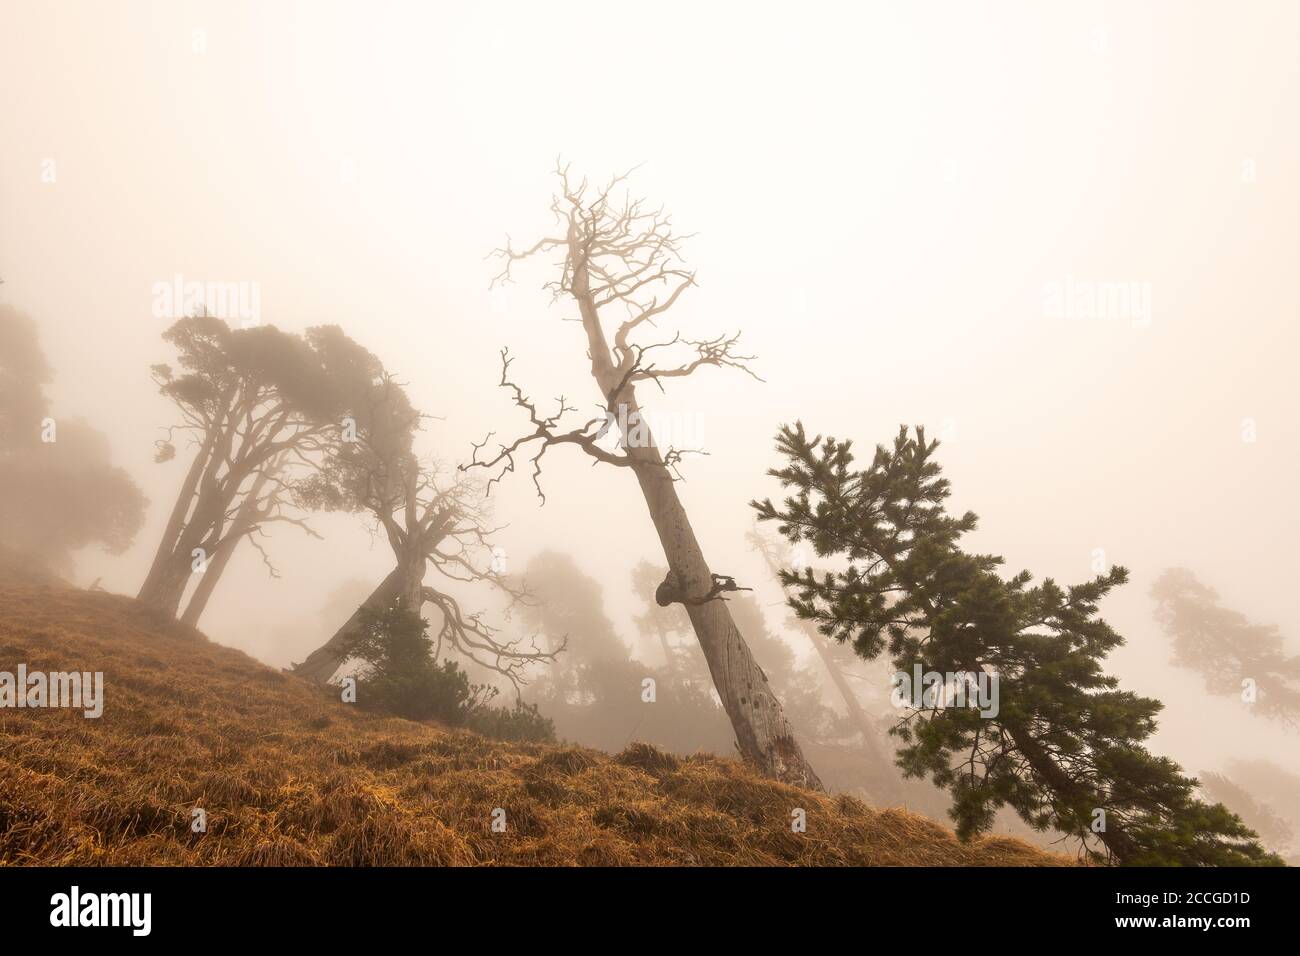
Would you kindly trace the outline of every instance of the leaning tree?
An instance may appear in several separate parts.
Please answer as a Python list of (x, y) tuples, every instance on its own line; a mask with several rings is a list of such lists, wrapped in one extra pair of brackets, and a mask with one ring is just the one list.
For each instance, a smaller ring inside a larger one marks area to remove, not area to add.
[[(215, 317), (196, 315), (177, 321), (162, 337), (178, 350), (179, 371), (163, 363), (151, 369), (162, 394), (174, 403), (180, 417), (158, 444), (157, 461), (168, 461), (177, 455), (176, 440), (185, 435), (197, 449), (182, 483), (138, 598), (175, 616), (195, 573), (214, 575), (204, 590), (210, 592), (234, 545), (272, 522), (285, 522), (307, 529), (301, 517), (285, 509), (284, 481), (288, 470), (308, 466), (337, 438), (346, 409), (340, 377), (347, 369), (332, 368), (316, 345), (323, 333), (334, 340), (334, 333), (314, 330), (304, 338), (267, 326), (235, 330)], [(365, 351), (348, 339), (353, 353)], [(208, 598), (200, 594), (199, 611)]]
[[(1175, 762), (1148, 752), (1143, 742), (1154, 732), (1161, 702), (1125, 691), (1102, 668), (1104, 657), (1123, 640), (1097, 613), (1099, 600), (1128, 577), (1120, 566), (1088, 582), (1063, 588), (1049, 578), (1034, 586), (1027, 570), (1006, 579), (999, 572), (1001, 557), (964, 551), (960, 540), (977, 526), (974, 513), (951, 517), (944, 506), (950, 487), (933, 455), (938, 443), (902, 428), (891, 447), (879, 446), (866, 468), (855, 468), (851, 442), (811, 436), (798, 424), (781, 428), (776, 445), (786, 464), (769, 472), (791, 491), (780, 503), (753, 501), (760, 520), (773, 521), (787, 541), (809, 545), (827, 563), (838, 558), (839, 570), (782, 569), (794, 612), (869, 660), (888, 652), (896, 672), (953, 676), (921, 693), (899, 694), (899, 764), (909, 776), (926, 776), (951, 792), (958, 835), (965, 839), (989, 827), (999, 806), (1009, 805), (1030, 825), (1074, 836), (1093, 857), (1126, 864), (1224, 865), (1280, 862), (1260, 846), (1254, 833), (1223, 806), (1196, 798), (1197, 780), (1184, 776)], [(954, 691), (977, 677), (995, 690), (991, 700), (976, 701)]]
[[(573, 445), (597, 462), (630, 470), (637, 481), (670, 569), (655, 594), (659, 605), (682, 604), (688, 614), (743, 757), (768, 776), (819, 789), (822, 784), (804, 756), (782, 706), (732, 618), (723, 594), (737, 589), (733, 578), (712, 572), (677, 491), (677, 466), (688, 449), (657, 446), (636, 391), (643, 383), (659, 387), (709, 367), (748, 371), (748, 357), (737, 350), (738, 334), (691, 340), (680, 335), (646, 340), (695, 281), (694, 273), (680, 262), (680, 240), (667, 215), (628, 195), (624, 176), (617, 176), (601, 189), (571, 181), (567, 168), (558, 168), (560, 190), (551, 204), (559, 229), (518, 251), (509, 242), (496, 253), (505, 264), (494, 283), (510, 281), (514, 265), (533, 256), (552, 256), (558, 273), (546, 286), (555, 298), (576, 307), (583, 334), (579, 346), (587, 357), (600, 400), (595, 416), (575, 428), (564, 424), (576, 409), (561, 398), (551, 415), (543, 412), (510, 377), (511, 357), (503, 349), (500, 385), (511, 391), (515, 405), (527, 414), (532, 430), (494, 450), (486, 449), (491, 436), (475, 447), (471, 466), (495, 471), (488, 485), (514, 469), (517, 455), (529, 456), (538, 496), (545, 500), (540, 481), (543, 455), (555, 445)], [(620, 439), (612, 451), (601, 442), (614, 427)]]
[[(348, 650), (368, 612), (381, 612), (397, 604), (419, 612), (427, 603), (434, 606), (441, 620), (435, 634), (437, 653), (446, 645), (481, 666), (504, 676), (517, 688), (526, 680), (528, 665), (552, 660), (554, 651), (539, 649), (531, 638), (506, 639), (502, 627), (490, 623), (482, 612), (466, 611), (450, 590), (457, 582), (488, 585), (506, 598), (510, 607), (529, 598), (525, 589), (509, 580), (494, 555), (492, 528), (479, 485), (456, 473), (449, 476), (431, 462), (422, 461), (413, 446), (424, 416), (412, 406), (404, 389), (377, 362), (351, 382), (356, 391), (346, 399), (350, 411), (340, 440), (334, 443), (310, 475), (294, 483), (293, 501), (304, 508), (362, 514), (370, 518), (372, 531), (386, 541), (392, 552), (395, 567), (329, 639), (293, 669), (298, 675), (326, 683), (348, 658)], [(436, 573), (437, 587), (425, 582), (431, 568)], [(328, 343), (321, 341), (317, 346), (328, 352)]]

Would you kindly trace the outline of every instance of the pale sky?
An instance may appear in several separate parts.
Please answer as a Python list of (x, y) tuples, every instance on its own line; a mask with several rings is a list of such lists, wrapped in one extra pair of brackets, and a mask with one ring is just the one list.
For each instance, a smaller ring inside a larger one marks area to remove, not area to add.
[[(535, 397), (594, 402), (581, 333), (539, 288), (552, 272), (540, 261), (503, 292), (489, 292), (490, 252), (508, 233), (521, 243), (545, 231), (556, 155), (598, 179), (636, 165), (635, 190), (672, 211), (700, 283), (665, 323), (694, 337), (741, 330), (763, 383), (720, 369), (642, 399), (699, 432), (710, 455), (689, 461), (681, 490), (712, 566), (758, 586), (766, 604), (780, 598), (744, 544), (751, 497), (775, 494), (771, 434), (792, 418), (870, 449), (907, 421), (939, 434), (955, 507), (982, 515), (975, 546), (1067, 583), (1091, 576), (1095, 548), (1134, 576), (1102, 609), (1130, 642), (1113, 660), (1126, 685), (1167, 704), (1157, 745), (1197, 772), (1232, 756), (1295, 755), (1295, 741), (1224, 700), (1203, 698), (1196, 677), (1172, 669), (1145, 591), (1165, 566), (1186, 565), (1254, 621), (1277, 623), (1300, 653), (1293, 542), (1300, 533), (1296, 318), (1300, 308), (1300, 8), (1291, 2), (786, 4), (533, 2), (523, 3), (6, 3), (0, 52), (0, 299), (35, 316), (55, 374), (55, 412), (90, 419), (152, 500), (149, 523), (125, 558), (86, 553), (77, 576), (129, 594), (137, 590), (187, 461), (153, 465), (153, 441), (174, 417), (149, 380), (148, 365), (173, 359), (150, 308), (154, 283), (185, 279), (258, 283), (263, 320), (293, 330), (335, 322), (394, 368), (430, 415), (424, 450), (456, 462), (490, 429), (509, 436), (523, 425), (497, 381), (499, 348), (510, 345), (519, 382)], [(513, 568), (546, 546), (567, 550), (605, 586), (610, 613), (631, 638), (628, 572), (642, 558), (662, 559), (634, 480), (559, 449), (548, 455), (545, 509), (519, 474), (496, 494)], [(253, 551), (238, 557), (203, 622), (211, 637), (283, 666), (323, 641), (315, 611), (342, 580), (383, 576), (391, 564), (355, 519), (315, 519), (325, 543), (285, 533), (270, 544), (284, 579), (270, 582)], [(1147, 307), (1112, 314), (1054, 314), (1051, 292), (1105, 287), (1130, 289)]]

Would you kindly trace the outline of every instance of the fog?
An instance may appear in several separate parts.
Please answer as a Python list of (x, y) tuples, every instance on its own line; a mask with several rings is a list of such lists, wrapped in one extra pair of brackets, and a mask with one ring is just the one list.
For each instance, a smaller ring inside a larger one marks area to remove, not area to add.
[[(1129, 567), (1133, 580), (1103, 602), (1102, 613), (1128, 640), (1109, 662), (1125, 687), (1165, 702), (1153, 748), (1195, 772), (1260, 757), (1300, 772), (1293, 734), (1248, 714), (1234, 698), (1206, 697), (1196, 674), (1173, 667), (1147, 591), (1167, 567), (1187, 567), (1253, 622), (1278, 624), (1291, 654), (1300, 652), (1293, 541), (1300, 532), (1297, 396), (1300, 94), (1294, 51), (1300, 13), (1293, 4), (653, 4), (85, 3), (9, 4), (0, 38), (0, 302), (32, 316), (52, 369), (51, 414), (91, 422), (150, 500), (146, 523), (127, 553), (80, 552), (73, 579), (130, 595), (139, 590), (192, 451), (155, 465), (155, 444), (176, 413), (150, 380), (149, 366), (175, 360), (154, 307), (159, 282), (237, 282), (258, 289), (261, 322), (294, 332), (334, 323), (385, 361), (429, 419), (419, 448), (454, 465), (487, 433), (522, 434), (526, 421), (498, 383), (500, 348), (510, 346), (514, 379), (541, 403), (562, 394), (583, 409), (598, 403), (580, 325), (541, 286), (554, 277), (550, 259), (520, 265), (514, 285), (492, 290), (494, 248), (547, 235), (557, 156), (596, 181), (633, 168), (632, 190), (670, 211), (698, 280), (664, 324), (698, 337), (739, 331), (757, 377), (713, 367), (640, 397), (709, 454), (684, 461), (680, 493), (713, 569), (750, 587), (800, 659), (813, 654), (805, 638), (785, 627), (780, 590), (744, 538), (754, 523), (748, 500), (775, 495), (773, 433), (794, 419), (868, 449), (914, 423), (937, 435), (954, 508), (981, 515), (972, 546), (1068, 584), (1094, 575), (1096, 561)], [(606, 612), (629, 645), (635, 637), (631, 568), (664, 557), (632, 476), (560, 447), (545, 456), (543, 507), (523, 465), (491, 492), (511, 572), (550, 548), (564, 551), (602, 586)], [(280, 527), (264, 542), (282, 577), (271, 580), (255, 550), (240, 549), (201, 623), (209, 637), (279, 667), (299, 661), (329, 635), (322, 610), (339, 589), (382, 579), (393, 557), (356, 516), (311, 515), (323, 541)]]

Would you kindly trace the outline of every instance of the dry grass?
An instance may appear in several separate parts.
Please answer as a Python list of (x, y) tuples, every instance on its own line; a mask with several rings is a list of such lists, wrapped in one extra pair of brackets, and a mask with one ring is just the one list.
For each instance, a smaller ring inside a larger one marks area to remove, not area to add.
[[(471, 865), (1062, 865), (1073, 861), (1007, 837), (962, 844), (945, 827), (903, 810), (875, 810), (852, 798), (820, 795), (758, 778), (737, 762), (702, 755), (683, 760), (638, 743), (615, 757), (582, 748), (500, 743), (469, 733), (373, 715), (152, 613), (126, 597), (31, 583), (0, 589), (0, 669), (104, 671), (106, 708), (98, 721), (69, 710), (0, 710), (0, 864)], [(207, 811), (208, 832), (191, 833), (191, 810)], [(791, 833), (791, 810), (806, 810), (807, 833)], [(507, 832), (493, 833), (490, 824), (495, 807), (506, 810)]]

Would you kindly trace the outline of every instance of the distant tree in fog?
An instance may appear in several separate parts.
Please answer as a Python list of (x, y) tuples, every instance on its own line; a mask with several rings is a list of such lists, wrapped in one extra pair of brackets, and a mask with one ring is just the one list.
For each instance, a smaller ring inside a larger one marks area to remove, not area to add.
[(1291, 852), (1295, 834), (1291, 826), (1270, 806), (1226, 775), (1215, 772), (1202, 771), (1200, 778), (1202, 788), (1210, 798), (1226, 806), (1258, 834), (1262, 843), (1276, 853), (1285, 856)]
[[(1274, 816), (1281, 826), (1274, 834), (1278, 848), (1289, 855), (1290, 866), (1300, 865), (1300, 843), (1296, 839), (1300, 832), (1300, 775), (1287, 770), (1270, 760), (1233, 758), (1227, 761), (1224, 777), (1245, 792), (1260, 809)], [(1211, 796), (1222, 800), (1237, 812), (1230, 800), (1218, 796), (1210, 789)], [(1284, 837), (1286, 832), (1291, 835), (1289, 842)], [(1207, 787), (1213, 785), (1207, 780)]]
[(1175, 664), (1201, 674), (1207, 691), (1218, 696), (1234, 697), (1248, 703), (1252, 712), (1295, 728), (1300, 718), (1300, 657), (1286, 654), (1284, 639), (1275, 625), (1253, 624), (1242, 613), (1220, 606), (1218, 593), (1200, 582), (1191, 571), (1181, 568), (1167, 569), (1150, 590), (1156, 602), (1156, 617), (1173, 643)]
[[(687, 612), (743, 757), (765, 775), (821, 790), (821, 782), (806, 759), (780, 703), (734, 621), (724, 594), (738, 588), (733, 578), (712, 572), (677, 492), (678, 464), (692, 449), (657, 445), (637, 395), (638, 384), (658, 386), (712, 367), (749, 371), (736, 334), (689, 340), (679, 334), (655, 339), (652, 333), (694, 281), (694, 274), (679, 261), (681, 241), (666, 214), (626, 195), (625, 177), (615, 177), (603, 188), (590, 190), (586, 181), (574, 183), (565, 168), (557, 170), (561, 188), (551, 206), (559, 228), (521, 251), (509, 245), (498, 251), (506, 266), (496, 281), (509, 282), (514, 265), (533, 256), (554, 256), (557, 275), (548, 285), (554, 297), (576, 309), (583, 334), (577, 354), (585, 356), (600, 398), (596, 415), (575, 428), (561, 423), (577, 410), (561, 397), (553, 414), (544, 413), (510, 378), (511, 356), (503, 350), (500, 385), (510, 390), (516, 406), (527, 414), (532, 430), (479, 459), (488, 439), (478, 446), (472, 465), (496, 471), (493, 481), (515, 468), (517, 455), (527, 455), (538, 494), (544, 499), (539, 480), (544, 453), (558, 445), (576, 446), (596, 462), (628, 469), (635, 477), (670, 569), (655, 595), (660, 605), (681, 604)], [(620, 436), (615, 451), (601, 445), (607, 435)], [(739, 412), (720, 401), (717, 410)]]
[(654, 596), (665, 576), (666, 568), (643, 559), (632, 570), (632, 592), (643, 605), (644, 610), (634, 616), (634, 622), (643, 639), (653, 639), (664, 659), (666, 670), (680, 679), (702, 678), (712, 686), (706, 667), (703, 674), (694, 673), (688, 677), (677, 672), (684, 670), (683, 657), (689, 656), (679, 643), (683, 635), (694, 641), (691, 623), (683, 605), (679, 603), (659, 604)]
[(1300, 831), (1300, 774), (1286, 770), (1273, 761), (1262, 759), (1248, 759), (1234, 758), (1227, 761), (1227, 775), (1258, 797), (1276, 808), (1283, 816), (1296, 824), (1295, 830)]
[(520, 609), (523, 621), (544, 636), (557, 652), (564, 648), (553, 669), (599, 660), (628, 658), (628, 647), (620, 638), (613, 623), (605, 612), (600, 584), (580, 570), (572, 555), (549, 549), (534, 555), (524, 570), (524, 577), (536, 600)]
[(146, 501), (136, 484), (123, 470), (112, 465), (109, 444), (104, 435), (84, 420), (52, 418), (44, 389), (53, 376), (39, 343), (35, 321), (8, 305), (0, 306), (0, 545), (38, 559), (55, 571), (70, 573), (75, 551), (96, 544), (117, 555), (128, 548), (143, 523)]
[[(1051, 828), (1075, 838), (1091, 857), (1121, 863), (1203, 865), (1276, 863), (1241, 820), (1221, 805), (1197, 799), (1197, 784), (1168, 759), (1151, 754), (1142, 743), (1155, 731), (1160, 702), (1124, 691), (1101, 670), (1104, 655), (1123, 641), (1097, 614), (1098, 601), (1128, 578), (1123, 567), (1083, 584), (1062, 588), (1049, 578), (1035, 587), (1027, 570), (1007, 579), (998, 573), (1002, 558), (962, 551), (959, 540), (977, 525), (973, 512), (951, 518), (944, 507), (950, 488), (933, 456), (938, 443), (902, 428), (891, 447), (878, 446), (868, 468), (855, 470), (851, 443), (809, 436), (800, 423), (780, 428), (776, 445), (785, 465), (769, 473), (790, 491), (778, 508), (770, 499), (752, 503), (762, 521), (774, 521), (787, 541), (810, 546), (819, 558), (839, 560), (841, 569), (816, 574), (810, 566), (780, 572), (795, 612), (870, 660), (888, 650), (894, 669), (909, 678), (916, 673), (941, 675), (932, 685), (899, 684), (899, 763), (909, 776), (927, 776), (953, 794), (952, 816), (963, 840), (989, 828), (999, 807), (1008, 805), (1035, 828)], [(979, 678), (985, 695), (955, 699), (950, 690)]]
[[(885, 732), (876, 719), (868, 714), (857, 691), (849, 684), (846, 662), (842, 659), (843, 647), (823, 634), (812, 621), (793, 616), (793, 621), (812, 645), (824, 667), (827, 677), (845, 706), (849, 721), (859, 736), (867, 757), (885, 774), (892, 776), (881, 738)], [(748, 537), (751, 546), (760, 553), (773, 576), (780, 582), (782, 569), (791, 563), (790, 551), (781, 547), (782, 543), (754, 530)], [(875, 690), (882, 691), (888, 686), (888, 674), (882, 669), (879, 674), (880, 686)]]
[(43, 388), (52, 381), (52, 373), (40, 344), (36, 324), (30, 316), (8, 305), (0, 305), (0, 436), (4, 436), (3, 450), (17, 443), (27, 444), (39, 436), (42, 419), (48, 414), (48, 402)]
[(733, 752), (733, 738), (724, 712), (713, 699), (707, 670), (697, 648), (699, 680), (685, 680), (681, 672), (635, 660), (605, 611), (600, 583), (581, 570), (571, 556), (550, 549), (535, 556), (524, 571), (536, 600), (523, 609), (523, 620), (553, 646), (565, 648), (527, 690), (527, 698), (537, 704), (541, 713), (553, 720), (559, 737), (616, 753), (636, 740), (684, 755), (703, 750), (727, 755)]

